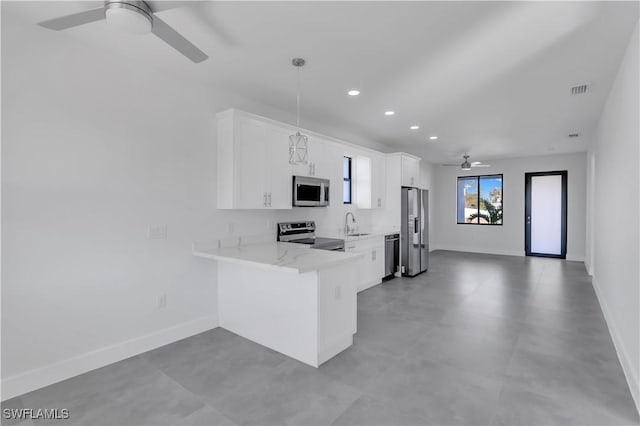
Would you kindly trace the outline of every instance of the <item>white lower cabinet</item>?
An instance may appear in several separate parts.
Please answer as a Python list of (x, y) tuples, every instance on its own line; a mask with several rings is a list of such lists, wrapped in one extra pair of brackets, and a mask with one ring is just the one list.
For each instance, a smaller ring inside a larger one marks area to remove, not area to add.
[(357, 292), (361, 291), (371, 287), (381, 282), (384, 275), (384, 236), (371, 236), (371, 237), (353, 241), (348, 240), (345, 244), (345, 248), (347, 252), (362, 253), (365, 255), (359, 259), (357, 266), (358, 270), (358, 279)]

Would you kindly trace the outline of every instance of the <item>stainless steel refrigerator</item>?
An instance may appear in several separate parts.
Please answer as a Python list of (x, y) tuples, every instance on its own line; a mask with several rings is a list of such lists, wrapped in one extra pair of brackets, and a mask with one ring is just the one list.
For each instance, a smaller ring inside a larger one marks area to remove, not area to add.
[(428, 269), (429, 251), (428, 224), (428, 190), (424, 190), (410, 187), (402, 187), (401, 206), (401, 213), (402, 217), (401, 226), (401, 272), (403, 276), (414, 276)]

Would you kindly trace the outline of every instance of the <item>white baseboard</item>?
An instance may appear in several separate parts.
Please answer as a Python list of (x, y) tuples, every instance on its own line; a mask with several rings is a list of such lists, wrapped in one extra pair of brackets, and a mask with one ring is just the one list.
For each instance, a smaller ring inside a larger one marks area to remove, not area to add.
[(568, 253), (566, 256), (566, 260), (569, 261), (585, 262), (585, 256), (583, 255), (577, 255)]
[(616, 330), (614, 321), (609, 308), (601, 292), (597, 278), (593, 274), (592, 279), (593, 287), (600, 305), (610, 334), (619, 359), (631, 393), (636, 406), (636, 410), (640, 413), (640, 383), (638, 380), (638, 371), (635, 371), (634, 363), (628, 355), (624, 345), (619, 336)]
[(368, 289), (372, 287), (382, 283), (382, 282), (381, 278), (380, 280), (372, 281), (364, 284), (360, 287), (357, 288), (357, 293)]
[(66, 359), (49, 365), (31, 370), (6, 378), (1, 381), (2, 401), (87, 372), (188, 337), (218, 327), (218, 321), (217, 316), (207, 316), (195, 320), (183, 323), (146, 335), (125, 341)]
[[(482, 248), (478, 248), (447, 245), (437, 245), (429, 251), (439, 250), (443, 250), (463, 252), (477, 253), (486, 254), (503, 255), (510, 256), (519, 256), (521, 257), (526, 256), (524, 250), (520, 251), (510, 250), (498, 250)], [(575, 261), (584, 262), (585, 258), (584, 255), (579, 255), (568, 253), (566, 256), (566, 260), (571, 261)]]
[(464, 252), (476, 253), (489, 254), (501, 255), (514, 256), (523, 256), (525, 255), (524, 251), (495, 250), (483, 248), (476, 248), (464, 246), (442, 245), (435, 245), (435, 248), (430, 251), (437, 250), (442, 250)]

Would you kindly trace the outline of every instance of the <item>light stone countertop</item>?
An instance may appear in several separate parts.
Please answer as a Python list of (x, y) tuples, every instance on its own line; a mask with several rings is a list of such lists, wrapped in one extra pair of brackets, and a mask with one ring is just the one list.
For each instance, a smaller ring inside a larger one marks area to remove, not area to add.
[(352, 241), (356, 241), (363, 240), (371, 238), (381, 237), (392, 234), (399, 234), (401, 230), (397, 229), (391, 228), (390, 229), (380, 230), (370, 230), (356, 231), (356, 233), (367, 234), (365, 235), (346, 235), (343, 233), (330, 233), (327, 235), (322, 234), (321, 236), (325, 237), (343, 239), (347, 242)]
[(218, 248), (194, 247), (193, 252), (195, 256), (209, 259), (259, 267), (279, 271), (299, 274), (318, 270), (331, 265), (346, 262), (352, 262), (358, 259), (363, 254), (341, 252), (313, 249), (301, 244), (278, 242), (270, 242), (268, 243), (254, 244), (234, 247)]

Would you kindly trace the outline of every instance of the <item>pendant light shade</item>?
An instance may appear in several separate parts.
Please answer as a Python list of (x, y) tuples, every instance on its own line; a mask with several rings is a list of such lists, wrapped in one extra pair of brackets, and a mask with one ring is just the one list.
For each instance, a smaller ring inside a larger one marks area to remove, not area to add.
[(308, 140), (307, 136), (302, 134), (298, 131), (295, 135), (289, 135), (289, 144), (290, 164), (298, 165), (301, 164), (307, 164), (307, 154)]
[(305, 60), (301, 58), (295, 58), (291, 61), (293, 66), (297, 67), (297, 95), (296, 99), (297, 103), (297, 120), (296, 125), (298, 129), (295, 134), (289, 136), (289, 164), (296, 165), (307, 164), (308, 142), (308, 137), (300, 132), (299, 124), (300, 114), (300, 68), (305, 65)]

